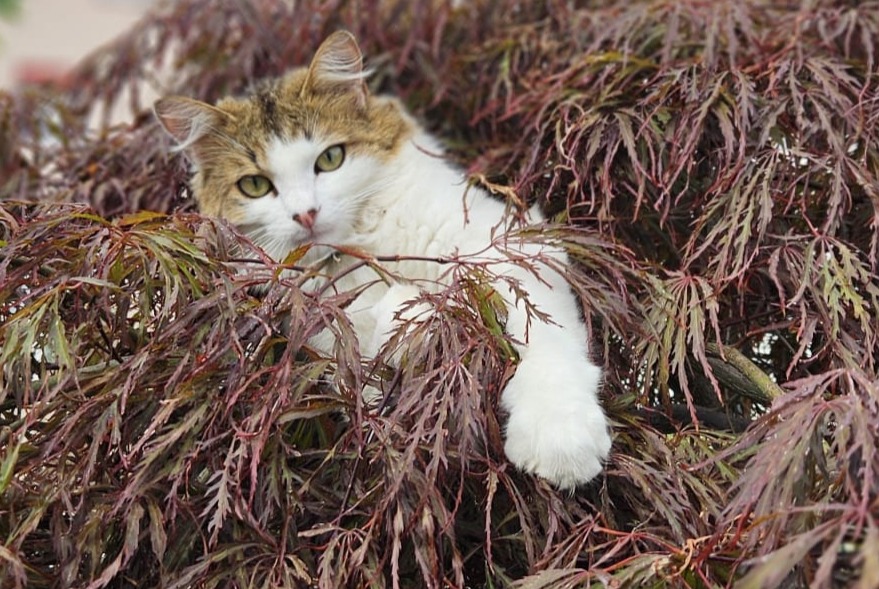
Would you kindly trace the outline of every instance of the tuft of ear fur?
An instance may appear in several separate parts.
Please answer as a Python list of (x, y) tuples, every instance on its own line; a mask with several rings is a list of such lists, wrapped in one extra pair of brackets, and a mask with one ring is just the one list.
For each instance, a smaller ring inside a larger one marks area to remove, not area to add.
[(347, 31), (337, 31), (329, 36), (319, 47), (309, 67), (303, 91), (333, 91), (352, 92), (360, 107), (365, 107), (368, 95), (365, 80), (369, 73), (363, 69), (363, 57), (354, 35)]
[(219, 125), (223, 118), (231, 118), (229, 114), (209, 104), (189, 98), (173, 96), (160, 99), (155, 102), (153, 109), (157, 119), (168, 134), (177, 142), (176, 151), (184, 150), (190, 147)]

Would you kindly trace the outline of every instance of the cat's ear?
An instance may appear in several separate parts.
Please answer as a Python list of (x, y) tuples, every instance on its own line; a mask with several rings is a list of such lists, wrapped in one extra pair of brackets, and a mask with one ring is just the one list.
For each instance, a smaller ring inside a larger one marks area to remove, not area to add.
[(365, 79), (368, 74), (363, 68), (363, 57), (355, 38), (349, 31), (337, 31), (328, 37), (319, 47), (309, 67), (305, 83), (302, 92), (311, 91), (333, 90), (351, 92), (360, 107), (365, 107), (368, 95)]
[(178, 150), (188, 149), (219, 126), (223, 120), (232, 117), (228, 113), (206, 103), (189, 98), (172, 96), (160, 99), (154, 104), (154, 112), (157, 119), (168, 134), (176, 141)]

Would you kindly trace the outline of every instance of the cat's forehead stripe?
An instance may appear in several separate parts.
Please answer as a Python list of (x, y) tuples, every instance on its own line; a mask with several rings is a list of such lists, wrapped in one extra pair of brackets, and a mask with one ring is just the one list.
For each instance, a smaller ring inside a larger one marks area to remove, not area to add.
[(272, 130), (276, 130), (278, 126), (277, 98), (275, 94), (275, 88), (268, 86), (263, 88), (258, 92), (256, 97), (258, 106), (262, 116), (263, 122), (266, 128)]

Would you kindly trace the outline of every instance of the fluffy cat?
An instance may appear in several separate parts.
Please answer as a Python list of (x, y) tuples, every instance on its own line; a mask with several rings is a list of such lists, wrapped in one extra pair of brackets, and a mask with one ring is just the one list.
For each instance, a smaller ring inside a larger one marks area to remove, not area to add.
[[(202, 214), (229, 219), (278, 261), (305, 242), (314, 244), (307, 256), (314, 261), (332, 255), (333, 246), (354, 247), (376, 256), (409, 256), (423, 258), (455, 256), (491, 261), (496, 273), (516, 280), (532, 305), (552, 319), (547, 322), (531, 317), (508, 280), (497, 279), (493, 285), (506, 301), (508, 312), (506, 330), (516, 343), (521, 362), (502, 393), (501, 404), (507, 411), (505, 455), (519, 468), (538, 475), (567, 490), (596, 477), (611, 446), (607, 423), (597, 397), (602, 371), (589, 360), (586, 331), (577, 302), (563, 276), (538, 263), (539, 277), (509, 260), (508, 253), (551, 256), (562, 266), (568, 262), (563, 252), (507, 235), (514, 225), (504, 205), (467, 183), (463, 173), (441, 158), (440, 143), (422, 129), (395, 98), (371, 96), (367, 91), (360, 49), (351, 33), (338, 32), (325, 39), (309, 67), (297, 69), (280, 79), (264, 81), (248, 98), (225, 98), (215, 106), (182, 97), (166, 97), (155, 104), (156, 117), (194, 164), (193, 190)], [(405, 303), (417, 297), (420, 288), (445, 278), (441, 265), (428, 261), (407, 260), (394, 264), (394, 271), (408, 280), (390, 286), (359, 270), (344, 276), (337, 284), (351, 289), (373, 282), (348, 310), (365, 354), (376, 354), (394, 329), (404, 307), (410, 315), (424, 310)], [(526, 214), (530, 223), (544, 220), (536, 207)]]

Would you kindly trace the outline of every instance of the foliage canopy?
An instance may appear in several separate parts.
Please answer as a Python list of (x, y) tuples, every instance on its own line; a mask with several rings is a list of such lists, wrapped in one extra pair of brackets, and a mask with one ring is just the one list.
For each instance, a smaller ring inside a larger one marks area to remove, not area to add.
[[(0, 585), (13, 587), (443, 587), (708, 586), (875, 587), (879, 582), (879, 277), (879, 105), (875, 48), (879, 45), (879, 3), (658, 0), (632, 2), (373, 0), (219, 2), (188, 0), (167, 4), (79, 67), (65, 86), (0, 95)], [(541, 203), (571, 229), (562, 234), (580, 265), (571, 282), (583, 299), (598, 354), (606, 367), (605, 403), (615, 423), (615, 447), (605, 476), (569, 497), (511, 469), (503, 459), (497, 392), (513, 366), (483, 304), (474, 268), (455, 268), (458, 280), (430, 301), (438, 311), (413, 334), (400, 370), (361, 359), (343, 311), (353, 293), (315, 295), (300, 289), (302, 277), (270, 262), (230, 228), (193, 214), (185, 170), (139, 98), (144, 84), (210, 101), (308, 60), (323, 37), (340, 27), (356, 33), (374, 70), (374, 88), (399, 95), (438, 133), (477, 181), (504, 195)], [(136, 117), (134, 124), (90, 130), (88, 121), (126, 100)], [(395, 391), (379, 409), (365, 407), (357, 391), (381, 375)], [(338, 333), (337, 357), (324, 359), (309, 349), (307, 339), (322, 328)]]

